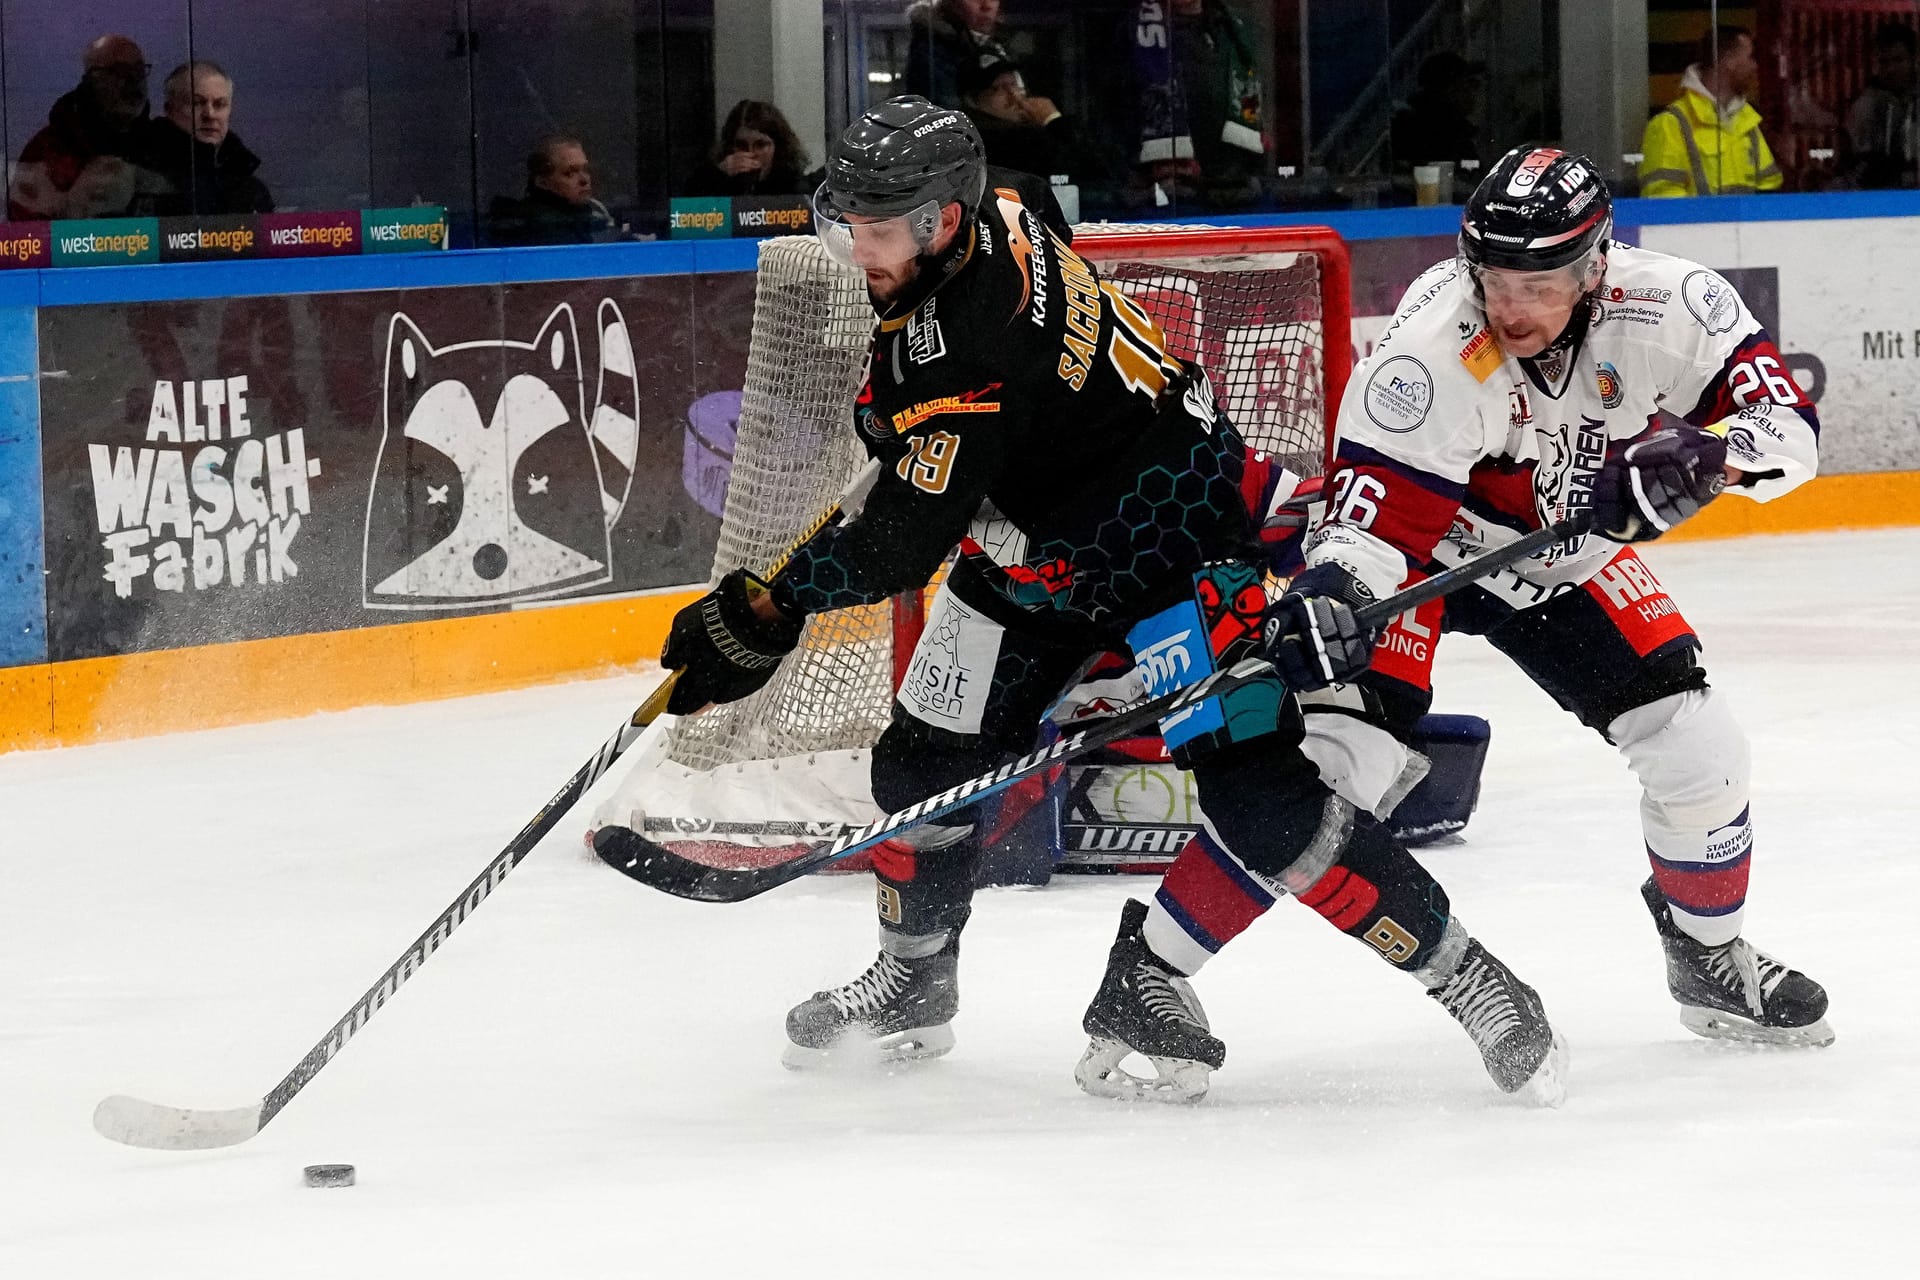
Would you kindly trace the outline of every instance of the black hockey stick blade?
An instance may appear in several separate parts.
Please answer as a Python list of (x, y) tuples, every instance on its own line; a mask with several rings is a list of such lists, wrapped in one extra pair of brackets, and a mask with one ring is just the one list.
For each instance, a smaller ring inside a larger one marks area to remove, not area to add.
[(452, 903), (268, 1094), (247, 1106), (221, 1110), (170, 1107), (123, 1095), (107, 1097), (95, 1108), (93, 1125), (102, 1136), (130, 1146), (170, 1150), (210, 1149), (235, 1145), (256, 1135), (313, 1078), (471, 914), (663, 711), (679, 673), (672, 671), (640, 705)]
[[(1248, 659), (1181, 689), (1145, 702), (1001, 767), (834, 839), (792, 859), (762, 867), (716, 867), (684, 856), (624, 826), (601, 827), (594, 839), (595, 855), (622, 874), (673, 896), (698, 901), (722, 903), (742, 901), (872, 847), (912, 827), (991, 796), (1040, 771), (1066, 763), (1110, 743), (1137, 734), (1187, 706), (1273, 674), (1272, 665), (1261, 659)], [(1583, 513), (1492, 550), (1358, 611), (1362, 626), (1382, 627), (1395, 617), (1546, 548), (1586, 533), (1590, 523)]]

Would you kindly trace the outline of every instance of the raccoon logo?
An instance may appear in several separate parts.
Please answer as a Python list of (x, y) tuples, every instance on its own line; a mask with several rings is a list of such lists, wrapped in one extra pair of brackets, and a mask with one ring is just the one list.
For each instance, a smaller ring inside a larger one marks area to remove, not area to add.
[(604, 299), (598, 307), (599, 374), (594, 414), (586, 416), (580, 342), (571, 305), (557, 305), (531, 342), (484, 340), (435, 347), (410, 317), (395, 312), (389, 326), (385, 372), (383, 433), (370, 490), (363, 548), (363, 601), (368, 608), (445, 609), (543, 598), (611, 581), (610, 531), (628, 498), (638, 445), (637, 396), (630, 336), (617, 305)]

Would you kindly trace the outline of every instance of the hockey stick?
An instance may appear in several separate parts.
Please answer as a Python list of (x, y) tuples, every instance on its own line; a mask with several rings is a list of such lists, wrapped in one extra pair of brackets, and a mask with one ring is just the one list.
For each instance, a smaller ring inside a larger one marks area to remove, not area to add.
[(805, 840), (829, 840), (859, 829), (856, 824), (839, 821), (811, 821), (786, 819), (752, 820), (704, 819), (686, 817), (659, 817), (648, 815), (643, 818), (640, 829), (645, 834), (688, 837), (727, 836), (788, 837)]
[[(901, 832), (1002, 791), (1029, 776), (1145, 730), (1178, 711), (1275, 673), (1270, 662), (1252, 657), (1185, 687), (1145, 702), (989, 773), (972, 778), (903, 810), (846, 833), (795, 858), (771, 866), (739, 868), (715, 867), (687, 858), (624, 826), (606, 826), (595, 835), (595, 854), (622, 874), (674, 896), (705, 902), (736, 902), (751, 898), (824, 866), (876, 846)], [(1533, 532), (1359, 610), (1356, 618), (1363, 627), (1380, 628), (1396, 617), (1549, 546), (1584, 534), (1591, 523), (1585, 514)]]
[[(664, 712), (680, 671), (671, 671), (633, 713), (567, 781), (479, 875), (281, 1081), (258, 1102), (223, 1111), (170, 1107), (119, 1094), (100, 1101), (93, 1115), (93, 1125), (104, 1137), (135, 1147), (176, 1150), (228, 1147), (251, 1138), (288, 1104), (498, 886), (535, 846)], [(838, 503), (813, 522), (774, 563), (765, 576), (774, 577), (795, 548), (843, 514)]]
[(224, 1111), (169, 1107), (119, 1094), (100, 1101), (93, 1115), (93, 1125), (104, 1137), (135, 1147), (180, 1150), (226, 1147), (250, 1139), (292, 1100), (490, 894), (587, 791), (662, 713), (680, 672), (670, 672), (638, 708), (569, 779), (479, 875), (275, 1087), (257, 1102)]

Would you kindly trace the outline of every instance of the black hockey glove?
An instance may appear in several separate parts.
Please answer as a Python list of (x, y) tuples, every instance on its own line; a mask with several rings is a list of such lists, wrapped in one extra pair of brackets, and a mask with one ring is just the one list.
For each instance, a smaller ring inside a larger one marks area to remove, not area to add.
[(1596, 479), (1593, 504), (1594, 530), (1612, 541), (1629, 543), (1654, 539), (1697, 512), (1720, 493), (1725, 485), (1726, 443), (1720, 436), (1687, 424), (1663, 429), (1634, 443), (1604, 463)]
[(1348, 681), (1368, 667), (1376, 639), (1375, 633), (1359, 625), (1354, 608), (1373, 602), (1370, 592), (1347, 571), (1336, 564), (1315, 566), (1294, 579), (1287, 594), (1269, 608), (1263, 626), (1264, 653), (1294, 692), (1305, 692)]
[(796, 647), (803, 623), (782, 615), (774, 619), (761, 618), (753, 611), (751, 600), (767, 587), (740, 568), (725, 576), (717, 587), (676, 614), (660, 659), (664, 667), (681, 670), (666, 707), (669, 714), (682, 715), (697, 711), (711, 703), (730, 703), (756, 692), (770, 680), (784, 656)]

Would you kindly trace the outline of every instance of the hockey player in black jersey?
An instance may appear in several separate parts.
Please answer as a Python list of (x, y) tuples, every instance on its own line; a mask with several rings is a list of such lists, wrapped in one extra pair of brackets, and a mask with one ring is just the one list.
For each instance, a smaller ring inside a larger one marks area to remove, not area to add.
[[(1129, 649), (1163, 691), (1262, 648), (1307, 686), (1335, 681), (1367, 661), (1364, 645), (1343, 658), (1338, 636), (1355, 634), (1347, 602), (1287, 596), (1270, 609), (1257, 560), (1259, 516), (1275, 501), (1282, 470), (1247, 449), (1215, 402), (1204, 371), (1170, 357), (1156, 323), (1072, 250), (1069, 228), (1037, 212), (1044, 184), (986, 168), (978, 135), (962, 114), (903, 97), (871, 109), (835, 143), (815, 206), (817, 231), (833, 255), (864, 272), (877, 317), (854, 423), (878, 473), (856, 516), (806, 541), (767, 584), (738, 569), (675, 619), (662, 662), (681, 671), (669, 709), (679, 715), (749, 695), (768, 680), (809, 614), (872, 602), (920, 585), (958, 547), (872, 761), (874, 799), (896, 811), (1030, 749), (1042, 713), (1097, 653)], [(1461, 929), (1441, 888), (1368, 811), (1335, 793), (1302, 750), (1303, 722), (1297, 702), (1276, 681), (1165, 727), (1176, 760), (1193, 771), (1212, 840), (1275, 893), (1341, 889), (1326, 918), (1421, 980), (1469, 1031), (1498, 1085), (1555, 1100), (1560, 1053), (1537, 996)], [(788, 1014), (789, 1064), (802, 1066), (845, 1053), (902, 1058), (940, 1055), (953, 1045), (959, 939), (969, 913), (981, 835), (965, 820), (921, 825), (875, 858), (881, 953), (864, 975), (804, 1001)], [(1225, 1054), (1181, 975), (1141, 942), (1139, 912), (1130, 910), (1087, 1024), (1116, 1060), (1083, 1065), (1082, 1082), (1094, 1091), (1197, 1098)], [(1159, 1079), (1142, 1081), (1116, 1068), (1127, 1048), (1155, 1059)]]

